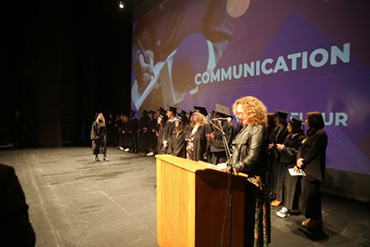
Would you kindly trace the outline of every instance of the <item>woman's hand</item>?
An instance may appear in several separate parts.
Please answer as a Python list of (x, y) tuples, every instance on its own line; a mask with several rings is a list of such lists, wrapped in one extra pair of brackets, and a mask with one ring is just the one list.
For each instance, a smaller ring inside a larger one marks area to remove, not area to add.
[(297, 161), (297, 163), (296, 163), (298, 168), (302, 169), (303, 165), (304, 165), (303, 160), (303, 158), (299, 158)]
[(285, 147), (284, 144), (276, 144), (276, 146), (278, 150), (278, 151), (282, 151), (284, 148)]
[(226, 167), (226, 168), (221, 169), (221, 171), (228, 173), (232, 170), (231, 169), (230, 167)]
[(268, 149), (272, 149), (274, 146), (273, 142), (272, 144), (271, 142), (268, 146)]

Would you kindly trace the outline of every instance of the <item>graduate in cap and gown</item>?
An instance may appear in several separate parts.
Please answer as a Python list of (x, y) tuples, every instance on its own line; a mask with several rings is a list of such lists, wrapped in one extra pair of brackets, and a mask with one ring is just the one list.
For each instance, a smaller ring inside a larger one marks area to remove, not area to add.
[(155, 149), (157, 142), (156, 129), (157, 121), (154, 117), (155, 113), (152, 109), (148, 112), (147, 127), (147, 133), (148, 137), (147, 144), (147, 148), (149, 151), (149, 153), (147, 153), (147, 156), (153, 156), (155, 151)]
[(192, 116), (191, 121), (191, 128), (188, 132), (186, 136), (187, 145), (186, 150), (186, 158), (191, 160), (198, 161), (200, 160), (205, 161), (207, 160), (209, 155), (208, 152), (209, 143), (206, 135), (211, 133), (211, 130), (209, 126), (206, 118), (207, 112), (204, 107), (194, 106), (195, 110)]
[[(231, 122), (231, 117), (223, 113), (216, 110), (213, 114), (213, 120), (211, 120), (213, 124), (211, 125), (212, 133), (208, 134), (207, 138), (209, 141), (209, 146), (210, 158), (209, 162), (216, 165), (219, 163), (223, 163), (227, 162), (227, 158), (225, 149), (225, 145), (223, 139), (223, 135), (221, 129), (225, 134), (227, 144), (230, 148), (232, 140), (234, 136), (234, 129), (232, 125), (225, 119), (229, 118)], [(224, 118), (221, 120), (216, 120), (220, 118)]]
[(183, 127), (183, 121), (182, 117), (179, 116), (175, 118), (175, 124), (169, 143), (169, 153), (172, 155), (183, 158), (186, 158), (186, 143), (185, 139), (186, 133)]
[(148, 130), (147, 126), (148, 122), (148, 118), (147, 114), (148, 114), (147, 110), (144, 110), (139, 121), (138, 138), (140, 153), (142, 155), (146, 155), (148, 152)]
[(130, 113), (130, 118), (129, 118), (127, 127), (128, 131), (128, 144), (131, 152), (137, 153), (138, 151), (138, 128), (139, 128), (138, 124), (138, 120), (135, 116), (135, 111), (131, 110)]
[(96, 161), (100, 161), (98, 155), (99, 154), (103, 154), (104, 156), (104, 161), (108, 161), (107, 156), (106, 158), (107, 140), (107, 129), (104, 116), (101, 112), (97, 112), (95, 120), (93, 123), (91, 129), (91, 137), (93, 154), (95, 155), (95, 159)]
[(282, 209), (276, 213), (281, 218), (289, 217), (291, 213), (298, 213), (298, 202), (300, 186), (300, 176), (291, 176), (288, 169), (293, 168), (296, 164), (296, 160), (297, 153), (301, 145), (304, 138), (302, 127), (302, 120), (294, 116), (288, 123), (287, 129), (289, 133), (285, 140), (283, 144), (276, 144), (278, 152), (280, 153), (280, 162), (285, 168), (284, 191), (284, 201)]
[(167, 116), (168, 120), (166, 121), (165, 126), (163, 132), (163, 140), (164, 153), (167, 154), (168, 152), (167, 150), (169, 145), (169, 141), (170, 141), (173, 129), (175, 125), (175, 120), (177, 113), (177, 108), (170, 106), (167, 110)]
[(275, 197), (271, 204), (273, 206), (279, 206), (282, 204), (284, 196), (284, 184), (285, 170), (283, 164), (282, 166), (279, 160), (280, 158), (280, 153), (277, 151), (276, 144), (283, 144), (286, 137), (289, 134), (287, 128), (287, 121), (288, 113), (280, 110), (276, 110), (275, 115), (275, 123), (277, 127), (271, 136), (270, 143), (268, 147), (269, 152), (272, 152), (271, 158), (272, 158), (270, 165), (271, 165), (270, 182), (272, 194), (272, 197)]
[(166, 116), (166, 111), (162, 108), (160, 108), (159, 113), (160, 113), (157, 119), (157, 127), (156, 131), (157, 141), (157, 148), (156, 153), (159, 154), (163, 154), (165, 153), (164, 142), (164, 130), (167, 119)]

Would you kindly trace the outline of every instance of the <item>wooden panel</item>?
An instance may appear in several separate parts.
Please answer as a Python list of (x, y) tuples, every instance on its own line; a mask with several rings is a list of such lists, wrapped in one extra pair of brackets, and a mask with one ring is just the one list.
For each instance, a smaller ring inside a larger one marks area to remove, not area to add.
[(156, 161), (156, 182), (157, 190), (156, 188), (157, 194), (156, 193), (157, 199), (157, 242), (160, 247), (162, 242), (162, 233), (161, 235), (162, 229), (162, 224), (161, 220), (162, 216), (161, 212), (162, 206), (162, 193), (161, 195), (162, 189), (162, 183), (161, 178), (162, 170), (161, 172), (162, 163), (161, 165), (162, 161), (158, 159)]
[(157, 190), (159, 190), (160, 198), (157, 193), (157, 199), (158, 213), (158, 231), (159, 235), (158, 239), (158, 243), (161, 247), (172, 246), (194, 246), (194, 235), (195, 229), (194, 225), (195, 221), (195, 191), (194, 187), (195, 174), (166, 162), (157, 160), (157, 165), (159, 173), (157, 173)]
[[(229, 213), (227, 209), (225, 220), (225, 211), (228, 200), (227, 181), (227, 174), (211, 170), (205, 170), (196, 172), (196, 246), (220, 246), (221, 242), (223, 224), (224, 224), (223, 241), (223, 246), (228, 246), (228, 233)], [(232, 176), (233, 184), (232, 235), (232, 246), (243, 246), (244, 234), (244, 198), (245, 184), (246, 180), (240, 177)]]

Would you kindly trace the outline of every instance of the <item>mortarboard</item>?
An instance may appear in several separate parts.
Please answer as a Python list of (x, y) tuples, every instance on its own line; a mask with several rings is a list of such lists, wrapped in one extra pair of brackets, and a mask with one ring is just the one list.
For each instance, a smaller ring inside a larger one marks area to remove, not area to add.
[(288, 117), (288, 112), (282, 111), (277, 109), (275, 112), (276, 117), (279, 117), (285, 119)]
[(193, 112), (198, 112), (204, 115), (205, 116), (209, 115), (208, 114), (207, 111), (205, 107), (198, 106), (194, 106), (195, 111)]

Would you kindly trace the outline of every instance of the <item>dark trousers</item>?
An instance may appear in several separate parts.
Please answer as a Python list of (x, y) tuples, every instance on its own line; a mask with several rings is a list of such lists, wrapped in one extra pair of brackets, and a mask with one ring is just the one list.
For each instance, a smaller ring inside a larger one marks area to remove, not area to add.
[(306, 218), (313, 219), (321, 220), (322, 218), (321, 205), (321, 199), (320, 182), (314, 182), (308, 181), (304, 176), (301, 181), (301, 199), (302, 199), (300, 211), (305, 214)]

